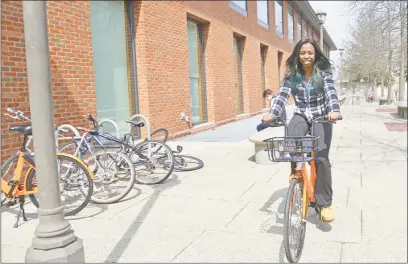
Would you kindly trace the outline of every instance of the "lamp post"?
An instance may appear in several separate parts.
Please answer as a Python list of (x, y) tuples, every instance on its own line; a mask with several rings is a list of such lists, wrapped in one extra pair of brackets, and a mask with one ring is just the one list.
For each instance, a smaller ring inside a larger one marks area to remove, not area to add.
[(25, 263), (85, 263), (83, 241), (76, 237), (69, 223), (64, 217), (64, 208), (61, 204), (60, 189), (58, 177), (53, 116), (48, 39), (46, 1), (23, 1), (23, 8), (24, 28), (29, 96), (34, 140), (35, 159), (39, 194), (40, 208), (38, 209), (39, 223), (34, 232), (34, 236), (31, 247), (26, 251)]
[(322, 51), (324, 50), (323, 37), (323, 24), (324, 24), (327, 13), (326, 13), (322, 11), (321, 12), (317, 12), (316, 14), (319, 21), (320, 29), (320, 47)]
[(342, 77), (343, 61), (343, 55), (344, 49), (342, 48), (339, 49), (340, 53), (341, 61), (340, 78), (341, 78), (340, 89), (342, 92), (342, 84), (343, 86)]

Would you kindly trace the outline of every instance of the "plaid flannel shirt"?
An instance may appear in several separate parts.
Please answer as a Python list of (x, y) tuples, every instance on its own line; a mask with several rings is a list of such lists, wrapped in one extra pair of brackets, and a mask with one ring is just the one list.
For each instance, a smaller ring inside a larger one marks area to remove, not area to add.
[[(320, 93), (310, 85), (306, 84), (304, 80), (298, 85), (296, 94), (294, 99), (296, 107), (294, 112), (305, 116), (310, 123), (315, 118), (324, 116), (328, 114), (328, 112), (340, 112), (340, 106), (332, 75), (326, 74), (324, 77), (324, 93)], [(270, 109), (270, 113), (276, 116), (280, 116), (282, 110), (285, 106), (291, 94), (291, 89), (285, 81), (278, 94), (274, 103)]]

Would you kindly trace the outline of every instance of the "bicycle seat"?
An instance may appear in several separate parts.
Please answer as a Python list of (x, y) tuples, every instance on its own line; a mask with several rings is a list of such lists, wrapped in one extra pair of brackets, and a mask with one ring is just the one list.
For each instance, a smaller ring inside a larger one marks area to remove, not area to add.
[(22, 126), (13, 126), (9, 128), (10, 133), (11, 132), (15, 132), (20, 133), (26, 135), (32, 135), (32, 126), (28, 125)]
[(144, 126), (146, 124), (142, 121), (135, 122), (128, 120), (126, 120), (126, 123), (132, 124), (134, 126), (139, 127), (139, 128)]

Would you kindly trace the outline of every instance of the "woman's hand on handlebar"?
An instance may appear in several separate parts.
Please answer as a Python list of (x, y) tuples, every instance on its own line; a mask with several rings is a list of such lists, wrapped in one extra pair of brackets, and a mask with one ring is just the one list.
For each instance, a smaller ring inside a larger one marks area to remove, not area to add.
[(272, 122), (272, 120), (276, 117), (272, 114), (268, 114), (268, 115), (263, 116), (262, 121), (266, 123)]
[(331, 121), (335, 121), (338, 120), (339, 116), (339, 112), (329, 112), (327, 116), (327, 119)]

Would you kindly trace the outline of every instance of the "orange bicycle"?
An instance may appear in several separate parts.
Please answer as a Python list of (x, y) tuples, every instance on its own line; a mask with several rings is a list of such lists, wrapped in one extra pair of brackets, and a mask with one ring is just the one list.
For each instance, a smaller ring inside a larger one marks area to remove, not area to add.
[[(314, 195), (314, 191), (316, 176), (316, 171), (315, 156), (318, 149), (318, 137), (313, 135), (313, 124), (307, 135), (302, 137), (291, 137), (287, 136), (287, 125), (286, 120), (277, 118), (285, 123), (285, 136), (266, 139), (267, 149), (270, 160), (277, 162), (296, 162), (296, 168), (289, 178), (290, 184), (287, 194), (284, 217), (284, 246), (286, 255), (289, 262), (294, 263), (298, 262), (302, 253), (304, 243), (306, 228), (306, 219), (308, 215), (308, 208), (313, 206), (318, 214), (321, 213), (315, 204), (316, 200)], [(336, 123), (335, 121), (327, 120), (327, 116), (316, 119), (312, 123)], [(342, 120), (341, 116), (336, 120)]]
[[(0, 167), (1, 179), (2, 206), (7, 201), (5, 206), (9, 207), (19, 203), (20, 208), (14, 228), (18, 227), (19, 219), (22, 213), (23, 221), (27, 221), (24, 210), (25, 196), (28, 195), (33, 204), (38, 208), (39, 204), (36, 195), (38, 192), (34, 159), (34, 154), (29, 152), (26, 148), (27, 139), (32, 135), (32, 126), (14, 126), (9, 128), (9, 132), (16, 132), (22, 134), (24, 138), (22, 145), (17, 154), (12, 156)], [(59, 171), (60, 183), (60, 188), (62, 196), (62, 203), (64, 207), (64, 213), (66, 216), (73, 215), (81, 211), (89, 203), (93, 190), (93, 185), (92, 183), (93, 175), (84, 162), (71, 155), (61, 153), (57, 153), (57, 162)], [(72, 193), (73, 190), (79, 188), (79, 192)], [(79, 204), (74, 204), (71, 202), (79, 202)]]

